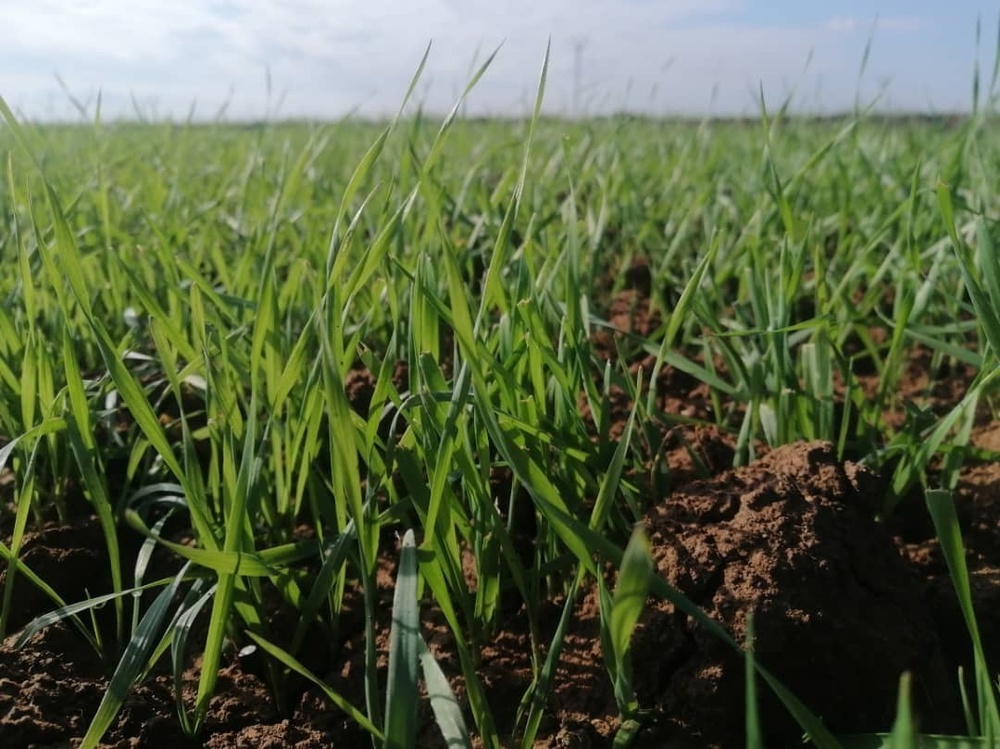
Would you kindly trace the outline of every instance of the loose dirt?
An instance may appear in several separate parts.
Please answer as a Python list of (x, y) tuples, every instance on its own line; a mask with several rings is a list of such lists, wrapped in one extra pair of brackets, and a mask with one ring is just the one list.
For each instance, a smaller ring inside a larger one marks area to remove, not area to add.
[[(733, 439), (719, 428), (682, 424), (665, 429), (661, 460), (667, 479), (643, 481), (650, 509), (645, 519), (658, 572), (742, 642), (750, 614), (755, 618), (755, 657), (839, 734), (886, 730), (893, 719), (899, 674), (914, 673), (914, 698), (923, 731), (962, 731), (955, 676), (960, 665), (971, 671), (969, 643), (925, 509), (915, 502), (904, 503), (897, 518), (883, 524), (874, 519), (885, 490), (883, 477), (849, 461), (839, 461), (829, 443), (797, 443), (773, 450), (748, 466), (732, 470)], [(171, 678), (158, 670), (131, 695), (101, 745), (118, 749), (154, 749), (195, 746), (217, 749), (324, 749), (367, 745), (366, 735), (308, 684), (292, 682), (283, 711), (271, 699), (260, 654), (240, 657), (235, 646), (228, 653), (202, 738), (186, 744), (178, 723)], [(743, 745), (744, 667), (742, 656), (672, 604), (651, 598), (632, 645), (638, 700), (649, 713), (638, 747), (734, 747)], [(75, 629), (56, 624), (15, 650), (12, 637), (0, 645), (0, 748), (59, 749), (77, 746), (106, 691), (113, 663), (102, 662)], [(617, 708), (601, 655), (597, 593), (587, 588), (577, 601), (536, 747), (556, 749), (609, 747), (618, 727)], [(1000, 423), (984, 416), (973, 434), (974, 451), (960, 475), (955, 497), (964, 529), (980, 625), (993, 664), (1000, 651), (1000, 466), (992, 459), (1000, 449)], [(81, 517), (71, 525), (48, 525), (27, 536), (21, 557), (67, 600), (79, 600), (109, 590), (102, 535), (94, 517)], [(501, 734), (512, 732), (520, 698), (531, 683), (531, 638), (524, 610), (514, 601), (481, 651), (481, 677)], [(306, 663), (357, 705), (363, 705), (364, 635), (361, 618), (349, 609), (338, 641)], [(630, 333), (646, 334), (659, 323), (648, 307), (649, 280), (639, 269), (609, 311), (613, 326), (594, 341), (602, 356), (616, 357)], [(709, 415), (707, 392), (693, 379), (668, 367), (652, 378), (662, 410), (703, 419)], [(424, 607), (425, 637), (462, 700), (466, 696), (453, 643), (440, 614), (430, 602)], [(759, 684), (761, 718), (769, 747), (799, 746), (801, 732), (766, 686)], [(928, 397), (934, 409), (959, 397), (969, 373), (953, 372), (949, 381), (933, 382), (918, 360), (899, 391)], [(396, 548), (388, 535), (379, 576), (380, 616), (377, 638), (384, 675)], [(21, 577), (15, 585), (12, 631), (53, 606)], [(557, 598), (541, 603), (542, 642), (551, 637), (565, 602)], [(350, 377), (351, 394), (362, 411), (375, 386), (371, 376), (356, 370)], [(420, 746), (441, 746), (429, 710), (423, 709)], [(626, 395), (619, 392), (615, 416), (620, 423), (630, 411)], [(190, 708), (197, 672), (193, 663), (184, 688)], [(629, 364), (652, 374), (653, 361), (642, 353)], [(492, 479), (500, 498), (510, 477), (499, 471)], [(530, 543), (534, 523), (519, 523), (522, 542)], [(0, 535), (9, 535), (9, 519), (0, 521)], [(139, 539), (128, 540), (133, 557)]]

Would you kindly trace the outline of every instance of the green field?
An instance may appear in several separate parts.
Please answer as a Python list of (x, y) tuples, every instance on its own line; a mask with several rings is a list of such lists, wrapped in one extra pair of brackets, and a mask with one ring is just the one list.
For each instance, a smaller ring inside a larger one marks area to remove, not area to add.
[[(592, 680), (604, 684), (610, 707), (590, 740), (594, 746), (714, 745), (715, 728), (672, 717), (629, 644), (655, 628), (648, 611), (665, 606), (747, 665), (722, 713), (749, 746), (780, 746), (790, 733), (774, 727), (789, 711), (817, 746), (917, 746), (906, 678), (890, 672), (889, 717), (856, 725), (838, 724), (834, 708), (807, 698), (792, 672), (748, 650), (747, 619), (707, 619), (695, 584), (671, 577), (649, 518), (678, 491), (696, 496), (700, 481), (724, 481), (784, 444), (824, 440), (836, 470), (864, 470), (873, 482), (864, 516), (874, 540), (925, 541), (956, 586), (948, 592), (968, 626), (935, 634), (945, 651), (966, 653), (963, 663), (945, 662), (956, 711), (918, 728), (986, 738), (928, 738), (919, 746), (989, 746), (1000, 731), (994, 669), (971, 614), (973, 598), (989, 595), (976, 573), (989, 566), (997, 511), (970, 505), (972, 472), (989, 470), (999, 456), (991, 442), (1000, 342), (1000, 131), (991, 117), (797, 119), (767, 112), (757, 121), (670, 122), (623, 116), (589, 120), (482, 121), (408, 116), (392, 123), (17, 125), (9, 116), (0, 135), (5, 177), (0, 183), (0, 518), (2, 667), (54, 625), (69, 630), (107, 677), (102, 698), (68, 734), (93, 747), (117, 725), (130, 688), (154, 681), (176, 697), (177, 732), (210, 736), (220, 670), (250, 653), (280, 716), (308, 690), (344, 719), (328, 745), (411, 747), (446, 738), (449, 746), (571, 746), (560, 704), (561, 655), (583, 636), (580, 601), (593, 602)], [(64, 585), (30, 561), (54, 528), (93, 527), (92, 585)], [(525, 660), (517, 690), (500, 691), (487, 659), (517, 619)], [(818, 670), (813, 677), (848, 695), (865, 680)], [(360, 649), (354, 678), (338, 677), (344, 641)], [(980, 543), (966, 568), (961, 533), (973, 525)], [(848, 616), (832, 651), (853, 647)], [(766, 639), (769, 619), (761, 613), (755, 634)]]

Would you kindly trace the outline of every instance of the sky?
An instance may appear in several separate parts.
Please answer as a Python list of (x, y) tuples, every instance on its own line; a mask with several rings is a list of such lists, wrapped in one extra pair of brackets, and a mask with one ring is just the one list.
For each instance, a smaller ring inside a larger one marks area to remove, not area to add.
[[(591, 115), (627, 110), (661, 115), (724, 116), (758, 114), (760, 93), (772, 109), (791, 96), (795, 111), (827, 114), (874, 102), (885, 111), (966, 112), (972, 103), (977, 17), (982, 18), (982, 40), (978, 53), (984, 89), (988, 87), (997, 46), (998, 10), (995, 3), (963, 0), (490, 0), (0, 0), (0, 94), (20, 115), (35, 120), (74, 120), (83, 112), (92, 118), (99, 92), (103, 118), (213, 119), (248, 120), (305, 118), (334, 119), (353, 113), (376, 117), (393, 115), (429, 43), (432, 48), (414, 97), (427, 111), (448, 112), (474, 71), (495, 49), (498, 53), (465, 104), (467, 114), (521, 116), (531, 111), (547, 41), (552, 41), (545, 105), (549, 113)], [(867, 65), (860, 71), (870, 42)]]

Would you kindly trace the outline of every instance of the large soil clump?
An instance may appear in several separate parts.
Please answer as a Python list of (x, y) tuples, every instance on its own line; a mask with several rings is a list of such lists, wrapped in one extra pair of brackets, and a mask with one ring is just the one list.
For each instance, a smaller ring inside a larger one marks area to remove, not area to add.
[[(881, 482), (865, 468), (839, 461), (829, 443), (813, 442), (785, 446), (749, 465), (685, 487), (649, 513), (647, 520), (659, 573), (742, 640), (748, 615), (754, 614), (756, 657), (837, 734), (887, 730), (894, 718), (898, 680), (903, 671), (914, 672), (914, 699), (925, 730), (953, 729), (955, 682), (946, 669), (930, 613), (924, 603), (921, 584), (896, 547), (887, 529), (872, 521)], [(644, 735), (643, 746), (732, 747), (744, 743), (743, 660), (734, 650), (666, 602), (657, 602), (644, 618), (633, 647), (638, 695), (643, 706), (658, 708), (664, 719)], [(763, 725), (769, 747), (799, 744), (801, 731), (763, 682), (759, 682)]]

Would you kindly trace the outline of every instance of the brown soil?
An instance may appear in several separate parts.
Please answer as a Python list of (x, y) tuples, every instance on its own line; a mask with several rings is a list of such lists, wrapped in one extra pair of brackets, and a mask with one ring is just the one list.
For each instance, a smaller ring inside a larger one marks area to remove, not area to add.
[[(646, 519), (658, 568), (665, 578), (741, 639), (748, 612), (755, 614), (757, 658), (838, 732), (882, 731), (892, 722), (897, 678), (904, 669), (915, 672), (917, 707), (925, 730), (961, 730), (953, 677), (958, 664), (970, 665), (962, 622), (933, 541), (905, 544), (871, 519), (883, 491), (877, 475), (850, 463), (839, 463), (826, 443), (800, 443), (781, 448), (749, 466), (687, 483), (650, 511)], [(742, 658), (668, 603), (652, 600), (632, 645), (639, 702), (654, 713), (637, 746), (728, 747), (742, 743), (743, 677)], [(17, 651), (9, 640), (0, 650), (0, 746), (34, 749), (75, 746), (105, 692), (108, 673), (77, 633), (56, 625)], [(357, 746), (367, 738), (316, 692), (300, 688), (282, 716), (271, 700), (256, 667), (231, 654), (200, 745), (212, 748)], [(596, 595), (590, 590), (579, 601), (560, 663), (538, 747), (608, 747), (618, 723), (612, 690), (602, 665)], [(981, 626), (988, 645), (1000, 635), (1000, 563), (996, 494), (1000, 467), (990, 462), (970, 465), (960, 486)], [(100, 533), (93, 522), (72, 528), (52, 527), (29, 537), (24, 557), (69, 598), (84, 587), (96, 594), (108, 584), (88, 572), (101, 568)], [(523, 609), (514, 609), (482, 652), (481, 676), (501, 730), (511, 730), (516, 706), (531, 679), (530, 640)], [(160, 674), (134, 692), (104, 742), (105, 747), (183, 747), (169, 677)], [(326, 679), (345, 694), (360, 695), (364, 637), (356, 621)], [(761, 713), (771, 746), (794, 746), (801, 733), (767, 689), (761, 688)], [(432, 606), (425, 609), (426, 638), (448, 674), (460, 670), (446, 628)], [(378, 638), (384, 657), (393, 575), (391, 560), (380, 574), (383, 620)], [(49, 608), (44, 598), (28, 594), (14, 602), (18, 624)], [(987, 449), (1000, 439), (1000, 423), (977, 430), (976, 445)], [(563, 602), (544, 604), (543, 636), (553, 632)], [(429, 716), (422, 746), (437, 746)]]
[[(636, 482), (648, 493), (646, 523), (659, 573), (742, 641), (749, 614), (754, 615), (756, 657), (836, 733), (883, 731), (892, 724), (899, 676), (905, 669), (914, 673), (916, 707), (923, 731), (962, 731), (955, 675), (960, 664), (971, 672), (969, 643), (932, 530), (919, 503), (904, 503), (900, 517), (884, 525), (873, 520), (886, 491), (882, 477), (854, 463), (838, 461), (828, 443), (799, 443), (776, 449), (750, 465), (732, 471), (733, 439), (722, 430), (686, 422), (709, 417), (708, 392), (691, 377), (667, 367), (650, 379), (654, 361), (639, 350), (625, 353), (630, 333), (646, 335), (660, 323), (649, 307), (650, 279), (639, 267), (606, 313), (613, 327), (594, 336), (597, 350), (608, 359), (626, 354), (633, 373), (643, 367), (663, 412), (681, 417), (677, 425), (661, 427), (657, 460), (668, 479)], [(367, 735), (307, 684), (292, 682), (282, 712), (271, 699), (260, 654), (238, 656), (235, 647), (228, 653), (202, 737), (187, 744), (179, 728), (171, 678), (158, 671), (131, 694), (101, 746), (117, 749), (160, 749), (195, 746), (217, 749), (322, 749), (368, 745)], [(669, 603), (651, 598), (633, 641), (635, 688), (649, 719), (638, 740), (638, 747), (733, 747), (743, 745), (744, 669), (742, 657)], [(61, 749), (78, 745), (107, 688), (109, 671), (74, 629), (57, 624), (16, 650), (11, 638), (0, 645), (0, 748)], [(579, 594), (536, 746), (551, 749), (611, 747), (619, 716), (600, 650), (598, 595), (592, 587)], [(975, 452), (962, 472), (956, 494), (987, 657), (1000, 656), (1000, 468), (1000, 423), (984, 417), (973, 435)], [(103, 538), (94, 518), (82, 517), (72, 525), (49, 525), (28, 534), (21, 557), (69, 601), (109, 590)], [(531, 639), (524, 610), (515, 599), (480, 652), (480, 676), (501, 733), (511, 734), (519, 702), (532, 680)], [(363, 705), (364, 635), (361, 618), (349, 609), (333, 646), (306, 649), (317, 657), (303, 661), (358, 706)], [(933, 382), (918, 354), (897, 391), (938, 408), (958, 400), (970, 374), (965, 369)], [(466, 694), (453, 642), (440, 614), (430, 602), (424, 607), (425, 637), (462, 700)], [(800, 746), (801, 732), (766, 686), (759, 684), (761, 718), (769, 747)], [(380, 615), (377, 637), (384, 676), (396, 548), (388, 533), (379, 575)], [(16, 583), (11, 632), (53, 606), (21, 576)], [(369, 372), (352, 370), (348, 384), (354, 407), (366, 415), (376, 383)], [(557, 598), (540, 603), (542, 643), (550, 640), (565, 602)], [(612, 435), (625, 422), (631, 406), (624, 391), (614, 391)], [(501, 512), (508, 512), (510, 476), (499, 470), (492, 478)], [(442, 746), (428, 709), (423, 709), (420, 746)], [(515, 521), (517, 540), (529, 557), (534, 517)], [(190, 708), (197, 671), (192, 666), (185, 689)], [(397, 389), (405, 388), (406, 368), (396, 367)], [(133, 559), (138, 539), (125, 539)]]
[[(647, 517), (659, 572), (742, 640), (748, 614), (755, 615), (757, 658), (837, 732), (854, 733), (885, 729), (895, 716), (895, 692), (900, 672), (914, 671), (918, 709), (926, 728), (941, 731), (955, 728), (956, 708), (949, 666), (923, 596), (921, 581), (897, 550), (888, 531), (871, 520), (880, 500), (880, 480), (873, 474), (850, 463), (839, 463), (829, 443), (799, 443), (779, 448), (757, 462), (709, 481), (690, 484)], [(663, 741), (672, 746), (737, 746), (744, 729), (733, 717), (742, 714), (744, 699), (742, 658), (667, 602), (654, 604), (633, 644), (637, 662), (646, 664), (636, 677), (641, 704), (659, 707), (666, 719), (661, 731), (650, 731), (648, 747)], [(792, 746), (801, 733), (770, 693), (762, 693), (761, 717), (772, 746)]]

